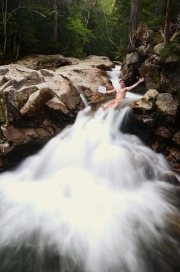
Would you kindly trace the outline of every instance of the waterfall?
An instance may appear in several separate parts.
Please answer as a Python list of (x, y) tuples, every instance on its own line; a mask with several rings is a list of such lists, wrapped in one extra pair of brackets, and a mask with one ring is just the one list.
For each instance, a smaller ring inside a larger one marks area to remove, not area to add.
[(123, 133), (122, 128), (130, 109), (127, 105), (118, 110), (111, 109), (104, 111), (100, 108), (93, 114), (88, 107), (79, 113), (74, 124), (49, 141), (45, 147), (35, 155), (28, 158), (14, 170), (0, 174), (0, 272), (151, 272), (180, 271), (179, 187), (160, 180), (161, 174), (169, 172), (175, 175), (163, 155), (155, 153), (143, 144), (141, 140), (135, 136), (127, 133)]
[[(115, 68), (112, 68), (111, 71), (107, 71), (107, 75), (109, 78), (114, 88), (118, 87), (119, 85), (119, 81), (122, 77), (121, 72), (121, 66), (117, 65), (116, 64)], [(128, 91), (126, 95), (126, 96), (121, 103), (121, 106), (123, 102), (123, 106), (129, 105), (130, 103), (138, 100), (142, 98), (143, 96), (140, 94), (135, 93), (131, 92)]]
[(117, 65), (116, 64), (115, 68), (112, 68), (111, 71), (107, 71), (107, 74), (110, 79), (111, 82), (114, 88), (119, 86), (119, 80), (121, 77), (121, 66)]

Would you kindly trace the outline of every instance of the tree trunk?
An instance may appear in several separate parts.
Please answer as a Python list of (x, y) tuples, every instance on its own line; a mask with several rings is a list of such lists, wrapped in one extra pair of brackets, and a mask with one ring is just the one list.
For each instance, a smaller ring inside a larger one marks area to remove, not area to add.
[(57, 41), (57, 34), (58, 20), (58, 13), (57, 0), (53, 0), (53, 4), (54, 18), (54, 36), (53, 34), (54, 41)]
[(171, 17), (172, 4), (173, 0), (168, 0), (167, 3), (166, 16), (165, 23), (165, 27), (164, 36), (165, 46), (168, 46), (170, 41), (169, 32), (170, 23)]
[(7, 40), (7, 0), (6, 0), (4, 4), (4, 1), (1, 1), (2, 7), (2, 16), (3, 20), (4, 34), (4, 39), (3, 50), (2, 55), (4, 55), (6, 50)]
[(21, 34), (17, 33), (16, 34), (14, 37), (14, 56), (13, 60), (17, 60), (19, 56), (20, 50), (20, 35)]
[(138, 9), (138, 5), (139, 1), (137, 0), (132, 0), (131, 6), (130, 19), (129, 24), (129, 28), (128, 32), (129, 40), (128, 49), (127, 47), (128, 52), (130, 52), (134, 50), (135, 48), (135, 42), (134, 35), (137, 28), (137, 23)]

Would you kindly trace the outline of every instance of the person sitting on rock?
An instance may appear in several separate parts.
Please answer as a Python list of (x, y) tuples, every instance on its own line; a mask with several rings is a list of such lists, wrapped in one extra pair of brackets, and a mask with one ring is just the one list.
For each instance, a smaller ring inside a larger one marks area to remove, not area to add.
[(105, 93), (112, 93), (116, 92), (116, 99), (114, 99), (107, 103), (106, 105), (102, 104), (101, 105), (102, 109), (105, 110), (110, 107), (114, 108), (125, 98), (127, 91), (129, 91), (136, 87), (138, 84), (144, 81), (144, 78), (140, 78), (137, 83), (133, 84), (132, 86), (126, 87), (125, 88), (124, 80), (120, 79), (119, 84), (119, 86), (111, 90), (106, 91)]

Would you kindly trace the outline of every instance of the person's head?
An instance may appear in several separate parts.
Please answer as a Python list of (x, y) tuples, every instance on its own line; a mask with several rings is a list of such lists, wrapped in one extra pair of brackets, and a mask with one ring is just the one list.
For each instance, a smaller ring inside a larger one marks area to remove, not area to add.
[(126, 86), (125, 85), (124, 80), (120, 80), (119, 83), (122, 88)]

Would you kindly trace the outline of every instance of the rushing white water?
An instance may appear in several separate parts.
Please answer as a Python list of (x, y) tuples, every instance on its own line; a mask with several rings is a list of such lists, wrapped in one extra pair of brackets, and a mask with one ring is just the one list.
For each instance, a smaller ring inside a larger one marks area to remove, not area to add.
[(178, 222), (179, 218), (178, 205), (178, 189), (174, 186), (159, 180), (159, 175), (163, 172), (171, 169), (164, 157), (155, 153), (144, 145), (135, 135), (123, 134), (120, 130), (121, 126), (130, 110), (129, 106), (118, 110), (110, 109), (104, 112), (101, 108), (93, 115), (90, 108), (86, 107), (84, 111), (79, 112), (75, 124), (67, 128), (53, 139), (37, 154), (28, 158), (15, 170), (1, 174), (0, 179), (0, 272), (7, 272), (96, 272), (153, 272), (180, 271), (179, 250), (179, 231)]
[[(168, 225), (167, 218), (175, 218), (177, 214), (176, 207), (166, 200), (168, 194), (173, 196), (174, 186), (158, 180), (159, 173), (170, 169), (163, 156), (155, 154), (149, 149), (135, 136), (123, 134), (119, 131), (119, 126), (129, 108), (125, 107), (121, 110), (104, 112), (100, 109), (93, 117), (88, 112), (88, 108), (84, 111), (80, 112), (74, 125), (66, 129), (60, 134), (51, 140), (38, 154), (27, 159), (14, 171), (1, 174), (0, 195), (0, 271), (32, 271), (84, 271), (92, 272), (117, 271), (177, 271), (175, 270), (163, 270), (164, 263), (169, 267), (165, 257), (169, 257), (164, 248), (168, 246), (174, 250), (179, 251), (177, 241), (167, 234)], [(61, 256), (63, 261), (52, 261), (53, 256), (57, 257)], [(153, 270), (155, 263), (159, 270)], [(173, 253), (173, 258), (177, 258), (177, 253)]]
[[(119, 85), (119, 81), (122, 77), (121, 72), (121, 66), (117, 65), (116, 65), (114, 69), (113, 67), (111, 71), (107, 71), (107, 74), (114, 88), (118, 87)], [(142, 98), (142, 95), (140, 94), (135, 93), (131, 92), (127, 92), (126, 96), (123, 102), (123, 104), (126, 103), (127, 105), (134, 101), (136, 101)]]
[(119, 80), (121, 77), (121, 66), (117, 65), (116, 65), (114, 69), (113, 67), (111, 71), (107, 71), (107, 74), (110, 79), (113, 86), (115, 87), (119, 86)]

